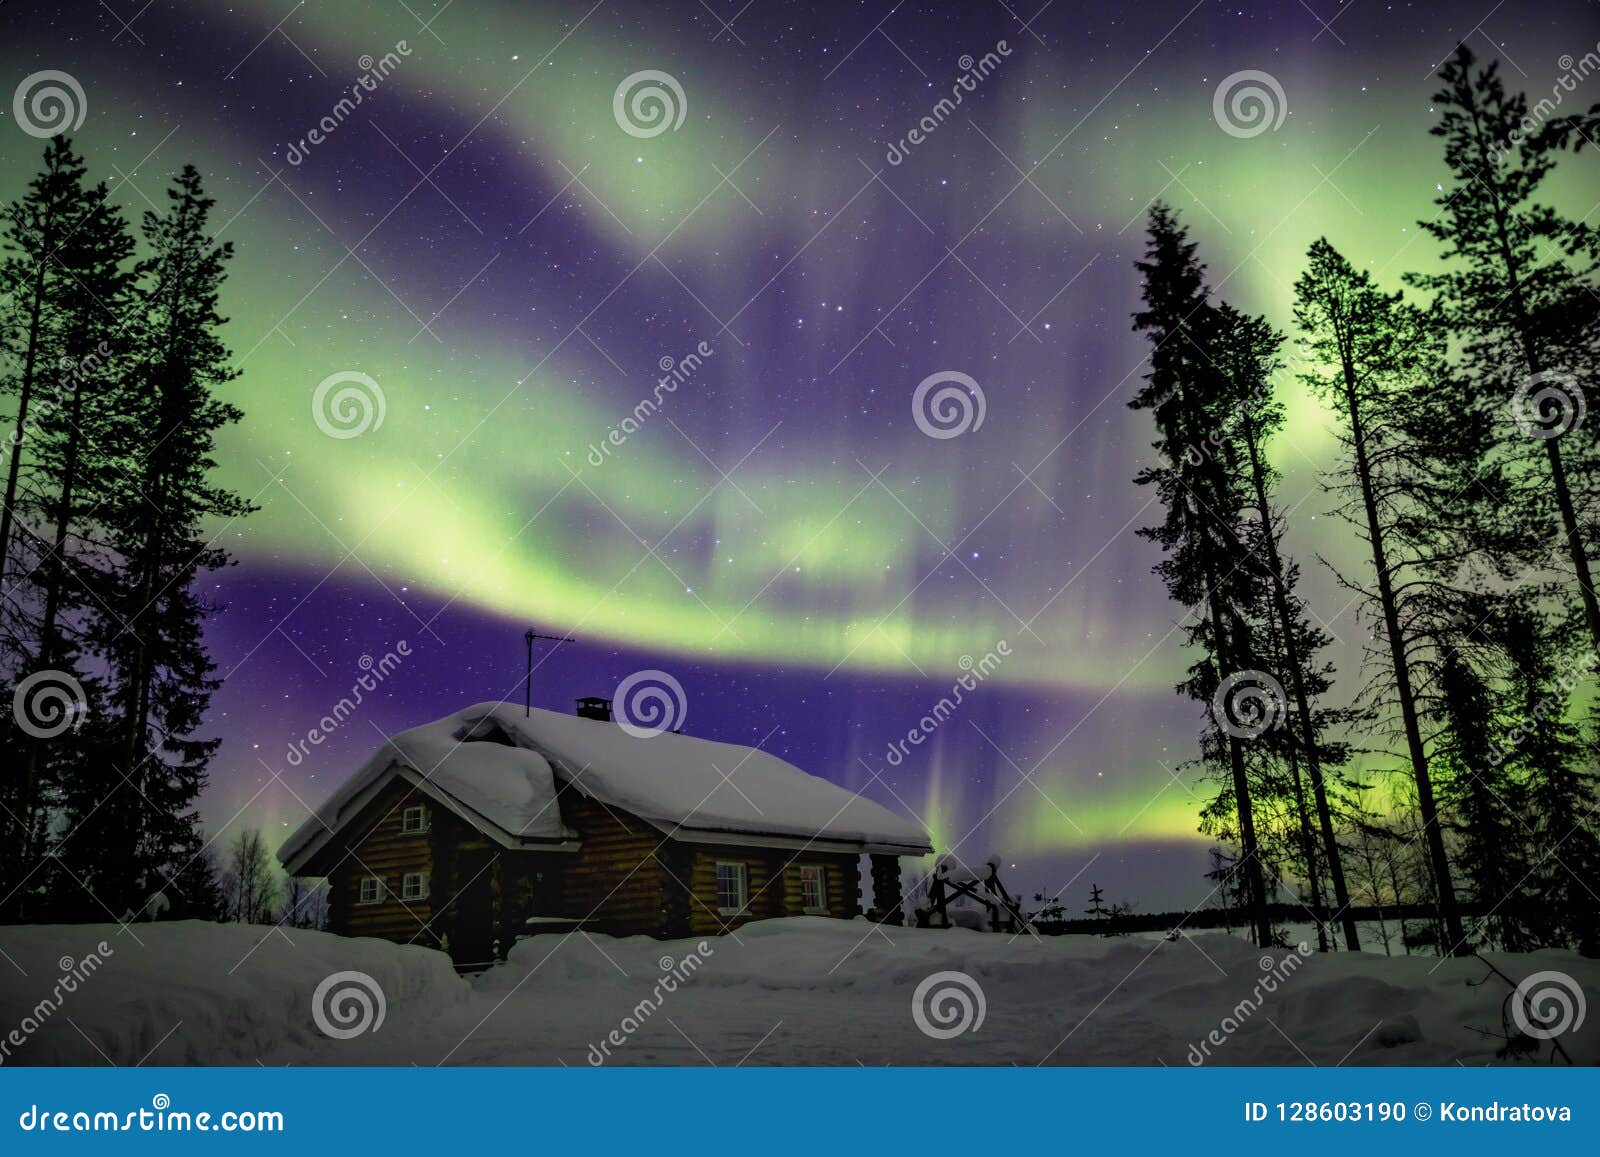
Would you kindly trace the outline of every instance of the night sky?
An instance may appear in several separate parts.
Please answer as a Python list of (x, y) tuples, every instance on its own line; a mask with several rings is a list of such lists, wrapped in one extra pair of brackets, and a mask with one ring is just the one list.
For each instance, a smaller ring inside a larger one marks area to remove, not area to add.
[[(389, 733), (485, 699), (522, 700), (525, 628), (579, 639), (538, 653), (533, 701), (560, 710), (645, 668), (669, 672), (685, 689), (687, 732), (765, 748), (926, 822), (939, 846), (971, 864), (998, 852), (1015, 886), (1085, 895), (1091, 879), (1148, 912), (1206, 894), (1192, 772), (1200, 711), (1171, 692), (1183, 668), (1178, 612), (1150, 570), (1157, 554), (1132, 532), (1159, 514), (1131, 479), (1148, 458), (1149, 416), (1125, 410), (1143, 371), (1144, 342), (1129, 331), (1145, 208), (1159, 195), (1183, 211), (1223, 296), (1284, 326), (1304, 251), (1321, 233), (1393, 287), (1404, 271), (1434, 268), (1438, 246), (1420, 231), (1443, 170), (1429, 127), (1433, 71), (1464, 37), (1478, 55), (1500, 54), (1510, 83), (1541, 95), (1600, 38), (1596, 3), (1148, 2), (785, 3), (778, 0), (603, 0), (599, 3), (13, 0), (0, 6), (0, 197), (18, 196), (43, 148), (15, 117), (11, 93), (42, 69), (69, 73), (85, 96), (75, 141), (134, 218), (187, 160), (203, 170), (223, 236), (238, 248), (224, 303), (240, 378), (226, 389), (247, 418), (223, 438), (222, 477), (263, 509), (218, 531), (240, 564), (214, 579), (211, 648), (225, 681), (207, 726), (224, 740), (203, 806), (211, 827), (256, 823), (280, 839)], [(1288, 383), (1289, 428), (1275, 449), (1312, 610), (1338, 638), (1335, 702), (1349, 701), (1366, 626), (1316, 555), (1355, 566), (1361, 547), (1316, 488), (1332, 444), (1316, 402)], [(913, 413), (919, 382), (964, 373), (982, 394), (982, 423), (930, 437)], [(354, 717), (296, 766), (287, 753), (364, 671), (403, 640), (410, 653)], [(1010, 653), (930, 738), (893, 767), (886, 754), (975, 661), (1003, 644)], [(605, 443), (663, 373), (702, 346), (711, 351), (619, 445)], [(1577, 217), (1594, 201), (1595, 154), (1566, 162), (1549, 194)], [(1219, 85), (1257, 71), (1267, 103), (1214, 106)], [(628, 77), (665, 72), (672, 111), (629, 99)], [(364, 75), (361, 104), (334, 111)]]

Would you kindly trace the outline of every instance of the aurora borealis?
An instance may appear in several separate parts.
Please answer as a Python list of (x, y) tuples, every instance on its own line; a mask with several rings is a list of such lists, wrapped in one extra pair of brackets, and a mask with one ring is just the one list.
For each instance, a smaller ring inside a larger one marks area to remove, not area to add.
[[(1244, 0), (1131, 5), (633, 0), (528, 5), (484, 0), (9, 3), (0, 8), (0, 195), (18, 195), (42, 146), (14, 121), (10, 92), (46, 68), (76, 77), (87, 103), (77, 143), (133, 216), (185, 160), (200, 166), (237, 254), (225, 303), (245, 422), (225, 435), (223, 478), (263, 509), (219, 533), (240, 562), (217, 581), (211, 647), (224, 679), (209, 726), (223, 738), (205, 818), (289, 831), (385, 734), (490, 698), (521, 701), (525, 628), (579, 639), (539, 653), (534, 702), (562, 709), (644, 667), (670, 671), (685, 687), (691, 733), (755, 744), (919, 817), (966, 862), (1001, 852), (1021, 888), (1053, 890), (1086, 865), (1111, 896), (1154, 909), (1203, 895), (1192, 783), (1173, 773), (1194, 751), (1197, 710), (1171, 692), (1183, 666), (1175, 614), (1133, 529), (1155, 518), (1131, 480), (1147, 456), (1147, 418), (1126, 411), (1146, 350), (1129, 328), (1144, 208), (1159, 195), (1184, 212), (1221, 293), (1287, 328), (1290, 288), (1310, 240), (1324, 234), (1391, 285), (1437, 258), (1422, 231), (1442, 169), (1428, 128), (1432, 70), (1463, 40), (1539, 94), (1600, 38), (1596, 6)], [(1329, 449), (1316, 403), (1286, 382), (1292, 423), (1277, 449), (1311, 606), (1337, 638), (1345, 702), (1366, 628), (1317, 556), (1353, 560), (1361, 544), (1326, 519), (1316, 477)], [(948, 371), (970, 375), (984, 394), (984, 422), (956, 438), (929, 437), (912, 417), (917, 384)], [(1253, 136), (1224, 132), (1213, 113), (1218, 83), (1244, 69), (1268, 73), (1283, 90), (1283, 122)], [(284, 757), (373, 660), (403, 639), (412, 653), (354, 719), (298, 767)], [(650, 69), (681, 85), (683, 122), (652, 135), (626, 132), (614, 110), (619, 84)], [(384, 411), (356, 436), (329, 436), (312, 401), (319, 383), (346, 372), (378, 384)], [(884, 753), (1000, 641), (1012, 653), (897, 767)], [(888, 153), (1002, 40), (998, 63), (893, 164)], [(1595, 199), (1592, 151), (1557, 172), (1557, 203), (1580, 218)], [(351, 110), (331, 111), (389, 53), (396, 61)], [(692, 353), (698, 363), (667, 392), (657, 382)]]

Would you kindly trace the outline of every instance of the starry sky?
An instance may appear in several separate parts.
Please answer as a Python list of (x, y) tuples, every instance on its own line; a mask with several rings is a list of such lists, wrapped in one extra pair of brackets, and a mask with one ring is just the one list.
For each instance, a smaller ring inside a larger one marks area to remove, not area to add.
[[(919, 819), (965, 863), (998, 853), (1023, 891), (1098, 883), (1148, 912), (1205, 895), (1192, 758), (1200, 713), (1171, 692), (1183, 666), (1178, 612), (1150, 571), (1156, 552), (1132, 533), (1158, 516), (1131, 478), (1148, 459), (1148, 416), (1125, 410), (1143, 371), (1143, 342), (1129, 331), (1144, 210), (1159, 196), (1183, 211), (1223, 296), (1284, 326), (1302, 254), (1322, 234), (1390, 284), (1438, 259), (1420, 229), (1443, 171), (1429, 127), (1433, 71), (1463, 40), (1539, 94), (1600, 39), (1594, 3), (1164, 0), (1138, 4), (981, 0), (963, 2), (296, 0), (11, 0), (0, 8), (0, 196), (19, 194), (43, 146), (20, 125), (10, 93), (42, 69), (69, 73), (84, 93), (76, 142), (134, 217), (186, 161), (201, 168), (236, 258), (224, 301), (245, 421), (224, 435), (221, 476), (263, 509), (217, 531), (239, 563), (211, 580), (210, 646), (224, 679), (207, 726), (223, 738), (203, 812), (215, 832), (254, 823), (282, 837), (389, 733), (482, 700), (522, 700), (527, 627), (578, 640), (538, 649), (532, 699), (557, 710), (643, 670), (667, 671), (682, 687), (687, 732), (765, 748)], [(1349, 699), (1366, 626), (1316, 555), (1354, 564), (1360, 548), (1316, 488), (1332, 444), (1317, 404), (1286, 379), (1289, 427), (1274, 449), (1311, 607), (1337, 636), (1335, 701)], [(368, 667), (403, 643), (409, 652), (350, 720), (302, 760), (288, 754)], [(902, 758), (888, 753), (973, 663), (1008, 650), (950, 717)], [(1550, 197), (1577, 216), (1593, 201), (1593, 154), (1560, 170)], [(1266, 108), (1222, 101), (1238, 84), (1266, 93)], [(660, 405), (624, 430), (642, 399)]]

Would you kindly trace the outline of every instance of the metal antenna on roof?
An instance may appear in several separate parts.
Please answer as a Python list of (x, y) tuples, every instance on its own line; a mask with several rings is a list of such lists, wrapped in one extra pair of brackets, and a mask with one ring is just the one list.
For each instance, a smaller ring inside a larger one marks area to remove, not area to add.
[(577, 641), (569, 636), (558, 636), (540, 633), (530, 628), (525, 634), (526, 650), (527, 656), (525, 682), (525, 716), (531, 716), (533, 653), (535, 640), (548, 640), (557, 644)]

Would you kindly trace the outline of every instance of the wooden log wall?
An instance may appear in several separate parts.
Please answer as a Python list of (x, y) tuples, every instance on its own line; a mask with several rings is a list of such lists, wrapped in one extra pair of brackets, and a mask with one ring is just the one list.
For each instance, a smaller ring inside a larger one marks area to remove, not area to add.
[(904, 924), (903, 903), (899, 857), (894, 855), (874, 853), (870, 855), (872, 883), (874, 896), (873, 908), (881, 922), (896, 925)]
[[(438, 820), (437, 807), (410, 784), (398, 779), (376, 797), (337, 855), (339, 861), (330, 876), (330, 930), (353, 936), (372, 936), (400, 943), (437, 943), (437, 938), (427, 926), (433, 915), (430, 881), (430, 899), (401, 901), (404, 874), (412, 872), (432, 872), (434, 859), (430, 832), (403, 833), (403, 808), (417, 803), (428, 807), (431, 819)], [(380, 904), (360, 904), (360, 880), (372, 874), (383, 879), (387, 890)]]
[(591, 917), (588, 929), (619, 934), (661, 934), (666, 924), (664, 881), (667, 877), (655, 853), (663, 838), (658, 830), (642, 820), (618, 809), (609, 809), (569, 788), (561, 794), (562, 819), (582, 836), (582, 849), (569, 858), (563, 873), (562, 902), (565, 915), (576, 918)]
[[(849, 920), (862, 912), (859, 855), (688, 843), (666, 839), (656, 827), (626, 812), (599, 804), (569, 789), (561, 796), (562, 819), (582, 836), (578, 853), (508, 852), (403, 781), (395, 781), (376, 798), (340, 848), (330, 849), (330, 931), (435, 946), (447, 938), (452, 948), (497, 941), (501, 954), (508, 952), (531, 914), (590, 918), (588, 929), (611, 933), (681, 937), (719, 934), (751, 920), (805, 914), (801, 867), (815, 865), (824, 869), (827, 916)], [(874, 906), (889, 923), (901, 923), (898, 857), (871, 855)], [(720, 860), (745, 863), (749, 901), (745, 912), (733, 916), (717, 911), (716, 865)], [(430, 872), (430, 897), (424, 900), (402, 901), (404, 874)], [(403, 808), (420, 803), (429, 808), (430, 831), (403, 833)], [(379, 904), (359, 904), (360, 881), (370, 874), (384, 879), (387, 894)]]
[[(752, 920), (804, 914), (801, 866), (822, 866), (825, 876), (824, 890), (828, 916), (849, 919), (859, 914), (858, 890), (859, 857), (849, 854), (797, 852), (785, 849), (765, 849), (725, 845), (687, 845), (693, 849), (693, 868), (687, 881), (692, 887), (689, 915), (689, 934), (698, 936), (722, 933)], [(733, 916), (717, 911), (716, 865), (719, 861), (745, 863), (749, 901), (745, 913)]]

